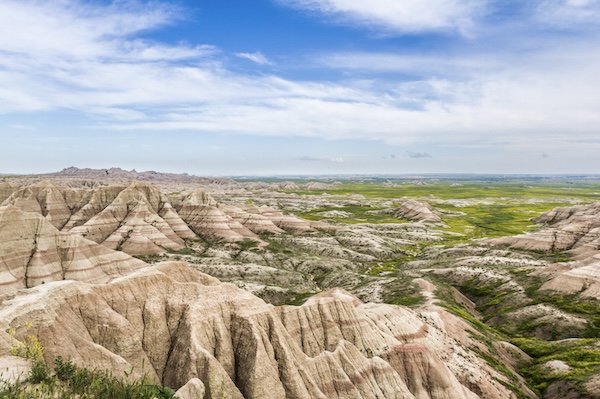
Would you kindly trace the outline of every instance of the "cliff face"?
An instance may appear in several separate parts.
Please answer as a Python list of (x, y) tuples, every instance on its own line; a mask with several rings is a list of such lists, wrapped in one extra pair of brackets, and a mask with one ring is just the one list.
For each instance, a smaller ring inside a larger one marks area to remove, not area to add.
[[(32, 324), (45, 347), (48, 361), (59, 355), (72, 358), (78, 364), (114, 370), (115, 374), (133, 369), (138, 374), (148, 373), (154, 380), (175, 388), (181, 387), (194, 378), (200, 378), (209, 398), (418, 398), (422, 399), (509, 398), (513, 395), (481, 367), (470, 375), (481, 379), (479, 395), (467, 388), (439, 356), (448, 352), (461, 353), (460, 345), (431, 324), (427, 324), (407, 308), (389, 305), (363, 304), (347, 292), (334, 290), (313, 298), (301, 307), (274, 307), (240, 289), (193, 270), (185, 264), (173, 262), (143, 268), (101, 285), (70, 281), (49, 283), (29, 290), (21, 295), (2, 297), (0, 308), (1, 331), (16, 327), (19, 338), (27, 335), (26, 324)], [(11, 340), (3, 332), (4, 344), (4, 354)]]

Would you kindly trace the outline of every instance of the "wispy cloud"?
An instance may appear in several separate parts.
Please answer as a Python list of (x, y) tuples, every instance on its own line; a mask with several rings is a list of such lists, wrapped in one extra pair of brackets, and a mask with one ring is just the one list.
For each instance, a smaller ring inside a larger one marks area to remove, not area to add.
[(273, 63), (265, 57), (262, 53), (258, 52), (253, 52), (255, 53), (236, 53), (236, 56), (252, 61), (260, 65), (269, 65)]
[(317, 13), (338, 23), (356, 25), (389, 33), (408, 33), (438, 31), (457, 31), (468, 34), (475, 21), (485, 10), (487, 0), (433, 0), (425, 1), (403, 0), (372, 0), (367, 2), (360, 0), (277, 0), (281, 3), (293, 7)]

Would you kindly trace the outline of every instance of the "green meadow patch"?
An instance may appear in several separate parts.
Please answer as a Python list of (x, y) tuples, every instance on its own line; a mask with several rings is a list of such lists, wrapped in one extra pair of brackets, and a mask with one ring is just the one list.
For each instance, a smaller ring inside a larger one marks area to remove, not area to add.
[(382, 182), (353, 182), (347, 181), (329, 188), (320, 190), (284, 190), (290, 193), (317, 195), (326, 193), (331, 195), (348, 196), (355, 194), (360, 194), (367, 198), (399, 199), (403, 197), (418, 198), (433, 198), (445, 200), (496, 198), (514, 199), (533, 198), (550, 200), (547, 202), (568, 202), (573, 199), (577, 199), (589, 202), (600, 200), (600, 182), (577, 182), (573, 184), (569, 182), (533, 182), (525, 180), (521, 181), (500, 181), (490, 182), (473, 180), (469, 181), (448, 180), (430, 181), (425, 181), (425, 185), (419, 185), (403, 180), (390, 181), (388, 185), (382, 185)]
[[(303, 212), (295, 213), (299, 216), (308, 220), (312, 220), (316, 221), (323, 220), (332, 220), (336, 222), (348, 224), (369, 223), (373, 224), (390, 223), (402, 223), (407, 221), (405, 220), (394, 217), (393, 215), (384, 213), (387, 208), (356, 205), (345, 205), (347, 206), (337, 207), (317, 208), (307, 212)], [(335, 211), (347, 213), (349, 216), (335, 216), (319, 215), (322, 213), (331, 212), (335, 212)]]

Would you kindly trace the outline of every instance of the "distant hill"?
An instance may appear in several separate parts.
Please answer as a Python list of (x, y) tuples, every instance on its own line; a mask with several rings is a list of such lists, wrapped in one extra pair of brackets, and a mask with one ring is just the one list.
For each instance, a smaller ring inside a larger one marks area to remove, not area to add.
[(187, 174), (166, 173), (151, 171), (138, 172), (134, 169), (129, 171), (120, 168), (98, 169), (85, 168), (81, 169), (73, 166), (64, 169), (58, 172), (39, 175), (40, 177), (59, 178), (87, 179), (98, 180), (125, 180), (127, 181), (134, 180), (150, 182), (165, 182), (165, 181), (186, 183), (203, 184), (236, 184), (232, 179), (222, 178), (201, 177)]

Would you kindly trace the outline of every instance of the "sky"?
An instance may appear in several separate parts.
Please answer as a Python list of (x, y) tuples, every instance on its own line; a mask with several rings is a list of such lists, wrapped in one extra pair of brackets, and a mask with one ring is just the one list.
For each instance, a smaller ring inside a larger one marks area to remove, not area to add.
[(0, 0), (0, 173), (37, 173), (58, 171), (67, 167), (120, 168), (214, 176), (266, 175), (463, 173), (538, 174), (600, 173), (600, 0), (142, 0)]

